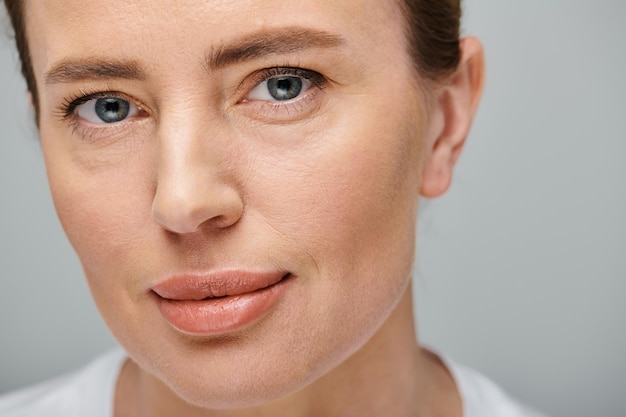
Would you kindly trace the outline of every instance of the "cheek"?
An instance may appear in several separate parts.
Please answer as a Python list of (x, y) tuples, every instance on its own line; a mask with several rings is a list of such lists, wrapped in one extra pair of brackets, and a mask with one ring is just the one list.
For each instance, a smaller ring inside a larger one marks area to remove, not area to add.
[(258, 160), (254, 170), (263, 174), (250, 192), (251, 206), (283, 236), (290, 240), (292, 247), (306, 253), (313, 262), (322, 283), (315, 287), (315, 296), (324, 299), (323, 303), (313, 303), (308, 307), (319, 322), (334, 323), (337, 317), (351, 317), (337, 339), (364, 340), (381, 322), (394, 306), (408, 283), (413, 256), (418, 193), (419, 188), (421, 124), (418, 118), (401, 112), (387, 113), (383, 106), (367, 105), (352, 112), (359, 117), (340, 117), (328, 124), (333, 128), (312, 127), (306, 139), (308, 144), (305, 152), (300, 148), (273, 158), (267, 156)]
[(64, 230), (81, 263), (93, 298), (104, 320), (113, 334), (123, 346), (133, 346), (137, 329), (150, 328), (145, 314), (138, 314), (144, 293), (135, 290), (143, 287), (141, 280), (143, 270), (157, 261), (155, 249), (159, 243), (155, 238), (150, 218), (151, 199), (146, 197), (152, 188), (140, 175), (142, 164), (130, 159), (112, 169), (105, 164), (96, 168), (83, 162), (92, 160), (84, 155), (78, 155), (50, 144), (54, 141), (42, 131), (42, 142), (51, 191), (57, 213)]
[(42, 144), (52, 197), (60, 221), (86, 272), (94, 272), (102, 275), (109, 269), (119, 267), (125, 259), (124, 253), (130, 248), (139, 247), (148, 234), (146, 213), (150, 213), (151, 200), (144, 198), (151, 188), (141, 174), (143, 167), (140, 155), (128, 155), (113, 166), (105, 161), (98, 161), (86, 152), (78, 152), (58, 144), (69, 141), (55, 132), (47, 132), (42, 128)]
[[(396, 238), (404, 242), (407, 231), (412, 234), (411, 225), (415, 216), (419, 185), (421, 136), (418, 119), (401, 113), (388, 114), (373, 105), (366, 113), (362, 108), (355, 112), (359, 117), (337, 119), (332, 128), (312, 127), (307, 137), (307, 149), (299, 148), (276, 157), (267, 156), (256, 163), (255, 170), (263, 180), (251, 189), (252, 207), (266, 217), (280, 233), (292, 239), (296, 246), (305, 245), (314, 258), (330, 262), (338, 261), (345, 265), (358, 265), (347, 261), (344, 257), (359, 256), (361, 252), (376, 252)], [(371, 119), (374, 123), (363, 123)]]

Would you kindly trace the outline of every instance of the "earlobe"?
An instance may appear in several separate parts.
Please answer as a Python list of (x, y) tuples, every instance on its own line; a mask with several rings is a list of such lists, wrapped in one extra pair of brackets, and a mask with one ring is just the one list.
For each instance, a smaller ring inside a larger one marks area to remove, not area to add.
[(470, 37), (462, 40), (460, 44), (462, 56), (457, 70), (438, 90), (431, 113), (431, 127), (426, 138), (425, 160), (423, 166), (420, 193), (426, 198), (434, 198), (444, 194), (451, 184), (453, 169), (459, 157), (473, 121), (480, 99), (484, 83), (484, 56), (482, 46), (478, 39)]

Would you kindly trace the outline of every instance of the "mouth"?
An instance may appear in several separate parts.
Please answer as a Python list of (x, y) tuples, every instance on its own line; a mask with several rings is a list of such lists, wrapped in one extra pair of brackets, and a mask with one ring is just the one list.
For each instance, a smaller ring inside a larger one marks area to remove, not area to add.
[[(224, 298), (233, 297), (239, 295), (241, 295), (241, 293), (232, 293), (234, 294), (214, 295), (210, 295), (200, 300), (200, 301), (215, 300), (226, 299)], [(258, 291), (262, 291), (279, 284), (283, 281), (290, 278), (292, 274), (288, 273), (284, 275), (283, 275), (281, 279), (280, 280), (265, 287), (259, 288), (249, 292), (252, 293)]]
[(171, 300), (197, 300), (216, 299), (245, 294), (265, 289), (277, 284), (291, 276), (290, 272), (256, 272), (228, 270), (204, 275), (182, 275), (174, 276), (154, 286), (151, 290), (161, 298)]
[(278, 305), (293, 280), (293, 274), (286, 272), (257, 273), (238, 271), (226, 271), (207, 275), (183, 275), (173, 277), (155, 286), (151, 289), (163, 318), (175, 329), (185, 334), (197, 336), (210, 336), (224, 334), (239, 330), (259, 320)]

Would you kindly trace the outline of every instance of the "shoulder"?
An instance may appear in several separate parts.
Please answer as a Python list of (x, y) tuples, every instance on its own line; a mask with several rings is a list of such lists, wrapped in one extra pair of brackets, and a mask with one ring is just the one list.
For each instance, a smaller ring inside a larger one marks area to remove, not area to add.
[(457, 364), (447, 358), (441, 357), (451, 373), (456, 383), (462, 398), (464, 411), (464, 417), (545, 417), (545, 416), (517, 402), (507, 395), (500, 387), (483, 375), (476, 371), (467, 367)]
[(0, 396), (0, 416), (7, 417), (70, 417), (79, 416), (110, 417), (112, 408), (115, 386), (119, 372), (126, 357), (125, 353), (120, 349), (116, 349), (98, 358), (79, 371), (10, 393)]

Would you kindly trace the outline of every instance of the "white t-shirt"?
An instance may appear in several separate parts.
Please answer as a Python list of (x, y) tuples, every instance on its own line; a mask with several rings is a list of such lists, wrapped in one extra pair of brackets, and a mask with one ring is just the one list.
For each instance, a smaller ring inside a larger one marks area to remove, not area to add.
[(449, 370), (453, 377), (461, 396), (463, 405), (463, 417), (545, 417), (545, 416), (530, 408), (514, 401), (499, 387), (485, 376), (470, 368), (455, 363), (441, 354), (442, 360)]
[[(0, 417), (113, 417), (113, 405), (116, 383), (122, 366), (127, 357), (121, 349), (116, 349), (95, 360), (84, 368), (72, 374), (17, 391), (0, 397)], [(512, 400), (492, 382), (482, 375), (466, 367), (458, 365), (443, 357), (444, 362), (453, 376), (462, 397), (464, 412), (463, 417), (542, 417), (541, 415), (518, 404)]]

